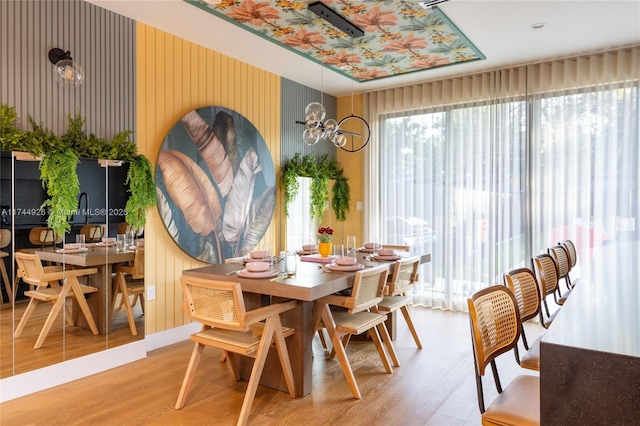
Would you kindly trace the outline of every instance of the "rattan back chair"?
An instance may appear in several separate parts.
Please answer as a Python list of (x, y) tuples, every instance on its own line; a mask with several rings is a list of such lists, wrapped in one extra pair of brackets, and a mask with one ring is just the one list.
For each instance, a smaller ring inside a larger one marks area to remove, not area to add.
[[(503, 390), (495, 360), (500, 355), (516, 349), (521, 330), (521, 324), (517, 302), (512, 292), (506, 286), (496, 285), (477, 291), (468, 299), (469, 315), (475, 366), (475, 374), (479, 408), (482, 415), (482, 424), (507, 425), (539, 424), (540, 414), (540, 385), (538, 376), (522, 375), (512, 380)], [(491, 366), (498, 395), (488, 407), (485, 406), (482, 378), (485, 374), (487, 366)]]
[(375, 345), (386, 372), (390, 374), (394, 371), (388, 358), (390, 357), (395, 366), (399, 366), (398, 358), (384, 323), (387, 317), (384, 313), (376, 312), (376, 307), (383, 299), (386, 288), (388, 273), (388, 266), (383, 265), (356, 272), (351, 295), (347, 296), (339, 294), (329, 295), (316, 300), (317, 329), (326, 328), (333, 346), (332, 354), (336, 354), (346, 379), (355, 398), (362, 398), (345, 350), (351, 336), (368, 332)]
[(409, 329), (418, 348), (423, 348), (410, 313), (409, 306), (412, 302), (412, 296), (406, 295), (413, 287), (418, 278), (418, 270), (420, 263), (420, 257), (416, 256), (415, 257), (405, 258), (396, 261), (393, 272), (387, 283), (389, 294), (384, 296), (383, 300), (378, 305), (378, 311), (382, 312), (389, 313), (399, 310), (403, 315)]
[[(112, 299), (112, 306), (111, 310), (113, 313), (118, 294), (121, 294), (120, 302), (120, 306), (124, 306), (130, 329), (131, 335), (137, 335), (137, 331), (135, 321), (133, 314), (133, 307), (139, 299), (144, 314), (144, 294), (145, 284), (144, 280), (145, 276), (144, 261), (144, 249), (138, 247), (135, 252), (134, 260), (125, 264), (120, 264), (116, 266), (116, 270), (114, 288)], [(129, 296), (133, 296), (132, 301)]]
[(555, 263), (549, 254), (540, 254), (532, 259), (533, 268), (540, 287), (541, 299), (545, 309), (546, 315), (546, 319), (543, 320), (542, 324), (547, 328), (550, 326), (558, 311), (551, 315), (546, 300), (547, 296), (555, 293), (558, 286), (558, 277)]
[(567, 283), (571, 288), (575, 287), (570, 276), (572, 271), (576, 267), (577, 263), (577, 253), (576, 248), (574, 244), (571, 240), (564, 240), (558, 243), (558, 244), (565, 248), (566, 252), (568, 253), (570, 268), (569, 274), (567, 276)]
[(522, 327), (521, 334), (522, 339), (525, 350), (522, 357), (519, 361), (522, 367), (539, 371), (540, 365), (539, 349), (540, 345), (540, 338), (536, 339), (531, 346), (529, 346), (524, 329), (524, 322), (539, 316), (541, 324), (543, 322), (540, 293), (539, 287), (534, 272), (527, 268), (517, 268), (504, 274), (504, 283), (511, 291), (516, 299)]
[[(569, 292), (571, 288), (569, 281), (569, 275), (571, 267), (569, 255), (566, 250), (562, 245), (555, 245), (547, 249), (548, 254), (552, 257), (556, 265), (556, 269), (558, 274), (558, 280), (563, 279)], [(554, 295), (557, 304), (564, 304), (568, 293), (561, 295), (559, 287)]]
[[(175, 407), (179, 409), (183, 407), (192, 384), (204, 347), (209, 346), (222, 349), (228, 358), (238, 355), (255, 359), (237, 424), (242, 426), (247, 423), (253, 401), (271, 344), (275, 344), (279, 359), (290, 396), (295, 399), (296, 393), (293, 375), (285, 338), (293, 334), (294, 329), (281, 326), (280, 314), (296, 307), (297, 301), (290, 301), (268, 305), (246, 312), (240, 283), (218, 281), (183, 275), (181, 279), (183, 294), (183, 308), (190, 316), (193, 321), (201, 322), (203, 330), (190, 336), (195, 343), (194, 347)], [(229, 362), (235, 380), (239, 379), (240, 375), (235, 362)]]

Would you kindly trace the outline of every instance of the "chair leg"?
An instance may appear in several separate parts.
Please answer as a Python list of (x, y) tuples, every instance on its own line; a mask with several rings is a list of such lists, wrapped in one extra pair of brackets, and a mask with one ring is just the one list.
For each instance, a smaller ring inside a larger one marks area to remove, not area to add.
[(387, 356), (387, 354), (382, 346), (382, 342), (386, 346), (394, 366), (399, 367), (400, 365), (399, 360), (396, 353), (385, 325), (382, 323), (375, 326), (371, 331), (371, 335), (377, 348), (376, 338), (380, 344), (379, 352), (382, 361), (385, 366), (386, 373), (392, 373), (393, 369)]
[(34, 311), (36, 307), (40, 300), (33, 298), (32, 297), (14, 333), (14, 338), (19, 338), (28, 320)]
[(417, 347), (421, 349), (422, 345), (418, 335), (411, 317), (410, 312), (407, 306), (402, 306), (400, 309), (404, 317), (408, 327), (416, 343)]
[(291, 398), (296, 398), (296, 393), (295, 384), (290, 359), (288, 353), (288, 351), (282, 330), (281, 322), (279, 316), (274, 316), (274, 324), (275, 332), (274, 337), (277, 350), (285, 379)]
[(183, 407), (185, 403), (187, 395), (191, 387), (202, 353), (204, 349), (204, 345), (196, 342), (193, 349), (189, 364), (186, 371), (176, 404), (175, 408), (179, 409)]
[[(81, 310), (93, 334), (94, 335), (99, 335), (98, 329), (87, 302), (83, 292), (80, 286), (79, 282), (75, 276), (72, 276), (67, 278), (69, 282), (71, 289), (73, 289), (74, 295)], [(66, 283), (63, 287), (67, 287)]]
[(269, 349), (274, 336), (274, 317), (272, 317), (267, 319), (256, 355), (248, 385), (238, 421), (237, 425), (246, 425), (247, 423), (251, 408), (264, 366)]
[(321, 328), (317, 330), (318, 335), (321, 342), (321, 344), (324, 349), (328, 349), (325, 338), (324, 333)]
[(325, 326), (330, 337), (333, 347), (336, 352), (339, 361), (346, 379), (354, 397), (360, 400), (361, 396), (359, 389), (348, 360), (344, 347), (342, 346), (342, 342), (335, 327), (336, 327), (333, 317), (327, 304), (322, 305), (322, 319)]
[[(13, 307), (14, 305), (13, 289), (12, 288), (11, 280), (9, 280), (7, 272), (6, 267), (2, 258), (0, 258), (0, 271), (2, 276), (3, 282), (4, 280), (6, 290), (10, 305)], [(2, 296), (0, 291), (0, 300), (3, 300)]]
[(39, 349), (43, 345), (44, 341), (48, 334), (54, 322), (56, 317), (66, 303), (66, 298), (68, 294), (70, 289), (70, 285), (63, 285), (61, 290), (56, 301), (53, 306), (37, 339), (34, 349)]

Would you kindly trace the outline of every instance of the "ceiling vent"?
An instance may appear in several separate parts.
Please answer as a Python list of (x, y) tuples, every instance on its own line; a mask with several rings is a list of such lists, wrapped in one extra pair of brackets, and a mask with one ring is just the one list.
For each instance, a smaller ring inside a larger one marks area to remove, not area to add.
[(308, 9), (310, 10), (323, 19), (353, 38), (363, 37), (364, 31), (354, 25), (342, 16), (326, 5), (319, 1), (308, 4)]

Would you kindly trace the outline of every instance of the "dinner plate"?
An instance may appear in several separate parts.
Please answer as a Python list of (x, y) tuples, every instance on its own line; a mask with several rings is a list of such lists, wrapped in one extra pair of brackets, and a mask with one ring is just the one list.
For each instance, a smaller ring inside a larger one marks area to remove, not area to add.
[(275, 262), (277, 259), (275, 257), (261, 258), (253, 258), (249, 256), (244, 258), (244, 263), (253, 262)]
[(275, 269), (271, 269), (263, 272), (252, 272), (245, 270), (247, 269), (241, 269), (237, 274), (237, 276), (245, 278), (270, 278), (274, 277), (278, 275), (279, 271)]
[(361, 247), (357, 249), (358, 252), (367, 253), (373, 253), (374, 250), (373, 249), (369, 249), (362, 247)]
[(59, 253), (70, 254), (74, 253), (78, 253), (88, 251), (88, 248), (84, 247), (85, 248), (64, 249), (57, 249), (56, 252)]
[(327, 269), (335, 271), (352, 272), (360, 270), (364, 268), (364, 265), (360, 264), (350, 265), (346, 265), (328, 264), (330, 265), (326, 265)]
[(316, 254), (319, 252), (316, 250), (310, 251), (300, 250), (296, 252), (298, 254), (302, 256), (303, 255), (307, 255)]
[(379, 261), (393, 261), (401, 259), (401, 256), (397, 255), (384, 256), (380, 255), (374, 255), (376, 256), (371, 256), (372, 260)]

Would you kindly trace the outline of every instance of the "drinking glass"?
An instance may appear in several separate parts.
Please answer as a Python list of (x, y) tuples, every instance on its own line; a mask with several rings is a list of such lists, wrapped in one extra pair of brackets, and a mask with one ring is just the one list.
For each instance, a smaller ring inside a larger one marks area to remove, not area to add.
[(76, 243), (79, 244), (80, 249), (85, 247), (85, 235), (83, 234), (77, 234), (76, 237)]
[(116, 241), (116, 248), (118, 252), (124, 251), (126, 247), (126, 234), (117, 234)]
[(336, 258), (343, 257), (344, 255), (344, 245), (340, 244), (334, 244), (333, 247), (333, 256)]
[(297, 265), (297, 256), (295, 252), (293, 251), (287, 251), (285, 254), (285, 260), (284, 258), (285, 268), (285, 272), (289, 275), (293, 275), (296, 273)]
[(356, 245), (356, 236), (352, 235), (347, 236), (346, 250), (347, 256), (354, 257), (356, 257), (357, 246)]
[(126, 234), (126, 242), (130, 248), (135, 248), (135, 229), (132, 227), (130, 227)]

